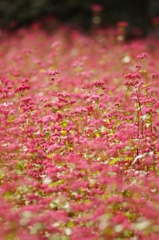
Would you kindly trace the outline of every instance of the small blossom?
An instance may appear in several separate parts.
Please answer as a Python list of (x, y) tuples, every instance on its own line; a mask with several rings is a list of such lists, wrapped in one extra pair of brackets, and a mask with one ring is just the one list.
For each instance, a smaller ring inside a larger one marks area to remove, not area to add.
[(103, 6), (99, 4), (92, 4), (94, 5), (90, 5), (92, 6), (90, 7), (93, 12), (101, 12), (103, 10)]
[(148, 54), (144, 52), (144, 53), (139, 54), (137, 57), (137, 59), (141, 59), (142, 60), (146, 58)]
[(152, 79), (157, 78), (159, 75), (156, 73), (152, 73), (151, 75)]
[(128, 26), (128, 22), (124, 21), (119, 21), (117, 24), (118, 27), (122, 28), (126, 28)]

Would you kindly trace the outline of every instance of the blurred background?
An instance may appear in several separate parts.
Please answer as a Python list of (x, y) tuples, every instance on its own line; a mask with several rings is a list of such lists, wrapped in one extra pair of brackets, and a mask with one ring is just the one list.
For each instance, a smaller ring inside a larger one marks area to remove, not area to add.
[[(100, 0), (96, 1), (88, 0), (81, 1), (77, 0), (0, 0), (0, 27), (3, 29), (8, 29), (13, 30), (23, 26), (28, 26), (34, 22), (39, 22), (39, 19), (42, 25), (50, 30), (55, 26), (61, 23), (67, 23), (71, 26), (75, 28), (79, 28), (84, 31), (89, 31), (93, 25), (100, 25), (101, 27), (105, 27), (114, 26), (119, 21), (125, 21), (129, 22), (130, 33), (132, 29), (141, 29), (143, 34), (146, 34), (152, 27), (155, 21), (156, 26), (159, 22), (159, 19), (155, 17), (159, 16), (159, 0)], [(155, 18), (154, 22), (151, 20)]]

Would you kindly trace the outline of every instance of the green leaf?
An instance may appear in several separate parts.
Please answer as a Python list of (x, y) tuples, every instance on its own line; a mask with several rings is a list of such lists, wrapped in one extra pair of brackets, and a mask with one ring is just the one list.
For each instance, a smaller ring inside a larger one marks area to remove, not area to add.
[(66, 127), (67, 125), (67, 121), (63, 121), (60, 125), (62, 127)]
[(46, 132), (45, 135), (46, 138), (48, 139), (50, 136), (50, 132)]
[(15, 119), (14, 115), (10, 115), (12, 116), (9, 116), (8, 121), (9, 122), (13, 122)]
[(110, 161), (110, 165), (113, 165), (119, 161), (119, 158), (116, 158)]
[(61, 134), (64, 136), (66, 136), (66, 132), (67, 134), (66, 130), (61, 130)]

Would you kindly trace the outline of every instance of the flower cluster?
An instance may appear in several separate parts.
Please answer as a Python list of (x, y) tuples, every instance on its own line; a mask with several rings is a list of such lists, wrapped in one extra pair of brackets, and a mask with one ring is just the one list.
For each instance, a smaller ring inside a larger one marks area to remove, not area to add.
[[(120, 44), (115, 42), (116, 29), (109, 30), (95, 31), (89, 36), (62, 26), (52, 35), (47, 35), (45, 31), (33, 27), (22, 29), (13, 34), (3, 33), (0, 46), (0, 174), (0, 239), (22, 240), (89, 240), (122, 239), (159, 239), (159, 233), (159, 139), (159, 90), (158, 77), (159, 55), (158, 40), (149, 38), (144, 40)], [(101, 11), (101, 6), (95, 6), (92, 11)], [(119, 23), (119, 27), (126, 27), (127, 23)], [(153, 51), (149, 48), (150, 43), (155, 45)]]

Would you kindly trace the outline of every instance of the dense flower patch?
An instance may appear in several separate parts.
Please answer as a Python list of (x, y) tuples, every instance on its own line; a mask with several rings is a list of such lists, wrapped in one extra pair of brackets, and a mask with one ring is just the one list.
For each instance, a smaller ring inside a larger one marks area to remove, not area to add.
[(19, 30), (16, 34), (2, 37), (0, 44), (0, 185), (0, 239), (11, 240), (26, 240), (94, 240), (117, 239), (159, 239), (159, 140), (159, 80), (158, 75), (159, 67), (159, 56), (158, 41), (152, 37), (127, 43), (119, 42), (114, 34), (114, 30), (98, 31), (89, 36), (68, 29), (62, 28), (51, 36), (38, 29), (32, 28), (28, 30)]

